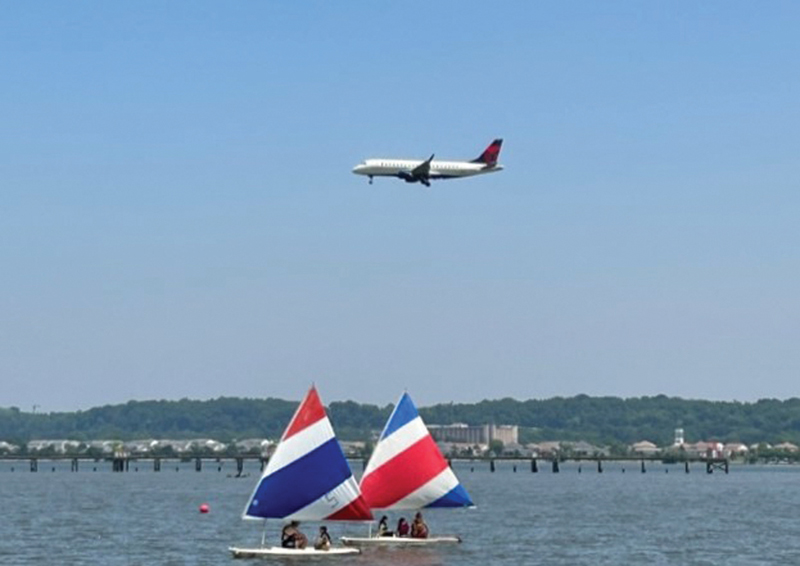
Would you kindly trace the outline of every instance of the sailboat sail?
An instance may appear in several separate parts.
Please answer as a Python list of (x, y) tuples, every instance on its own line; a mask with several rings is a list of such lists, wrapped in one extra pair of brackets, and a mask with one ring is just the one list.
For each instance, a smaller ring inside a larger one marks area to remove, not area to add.
[(468, 507), (474, 504), (442, 455), (408, 394), (404, 393), (390, 417), (384, 429), (364, 472), (360, 485), (363, 495), (371, 509), (417, 509), (425, 507)]
[(265, 469), (243, 513), (243, 518), (259, 519), (272, 518), (295, 520), (372, 520), (372, 514), (363, 497), (335, 435), (316, 389), (312, 387), (295, 413)]

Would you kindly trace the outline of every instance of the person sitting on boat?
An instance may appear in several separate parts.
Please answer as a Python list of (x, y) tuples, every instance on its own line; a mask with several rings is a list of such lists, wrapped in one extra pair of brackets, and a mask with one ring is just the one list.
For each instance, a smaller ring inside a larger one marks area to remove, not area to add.
[(332, 542), (326, 526), (322, 525), (319, 529), (319, 533), (314, 545), (315, 550), (330, 550)]
[(421, 512), (417, 512), (411, 526), (411, 531), (410, 536), (413, 538), (428, 538), (429, 530), (427, 525), (423, 520)]
[(307, 538), (299, 529), (299, 521), (292, 521), (283, 527), (281, 538), (281, 545), (285, 548), (295, 548), (302, 549), (306, 547), (307, 543)]
[(391, 536), (394, 534), (388, 528), (388, 517), (385, 515), (381, 517), (381, 518), (378, 524), (377, 531), (377, 536), (381, 537), (386, 536)]
[(396, 535), (399, 537), (407, 537), (409, 534), (410, 528), (408, 523), (404, 517), (400, 517), (397, 524)]

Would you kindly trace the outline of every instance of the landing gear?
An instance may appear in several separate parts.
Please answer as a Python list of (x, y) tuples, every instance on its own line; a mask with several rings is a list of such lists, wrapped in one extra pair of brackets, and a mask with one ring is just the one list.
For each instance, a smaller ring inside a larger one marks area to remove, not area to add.
[(371, 174), (369, 177), (369, 184), (372, 185), (373, 183), (373, 177)]

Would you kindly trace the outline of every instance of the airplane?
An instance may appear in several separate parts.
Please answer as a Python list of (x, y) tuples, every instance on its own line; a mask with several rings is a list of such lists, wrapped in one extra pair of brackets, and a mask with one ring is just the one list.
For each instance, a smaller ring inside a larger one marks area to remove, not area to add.
[(434, 154), (425, 161), (388, 158), (378, 158), (368, 159), (353, 168), (352, 173), (368, 176), (371, 185), (375, 176), (399, 177), (409, 183), (419, 182), (429, 188), (432, 179), (444, 179), (465, 177), (494, 172), (502, 170), (503, 166), (497, 163), (503, 139), (495, 139), (484, 151), (479, 157), (470, 161), (434, 161)]

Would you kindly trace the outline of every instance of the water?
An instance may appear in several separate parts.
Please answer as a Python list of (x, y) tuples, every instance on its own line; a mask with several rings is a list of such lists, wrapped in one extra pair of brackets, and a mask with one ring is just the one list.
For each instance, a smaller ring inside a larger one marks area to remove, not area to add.
[[(455, 463), (457, 473), (479, 507), (473, 510), (431, 510), (424, 513), (433, 533), (462, 535), (465, 543), (448, 548), (371, 550), (357, 557), (339, 558), (331, 562), (350, 565), (425, 566), (453, 565), (468, 566), (541, 564), (546, 565), (715, 565), (800, 564), (800, 467), (733, 467), (729, 475), (719, 472), (709, 475), (697, 464), (687, 476), (681, 466), (651, 465), (643, 475), (636, 463), (606, 465), (602, 475), (589, 465), (565, 464), (558, 475), (543, 466), (539, 474), (532, 474), (528, 465), (500, 464), (493, 474), (486, 464)], [(132, 465), (128, 473), (110, 473), (110, 464), (82, 464), (80, 473), (69, 473), (69, 463), (40, 462), (38, 473), (29, 473), (27, 462), (0, 463), (0, 565), (226, 565), (244, 563), (229, 558), (228, 545), (255, 546), (261, 537), (261, 524), (241, 521), (239, 517), (259, 475), (254, 462), (245, 470), (252, 475), (242, 480), (227, 477), (235, 465), (226, 461), (221, 472), (208, 463), (200, 474), (189, 464), (164, 463), (161, 472), (153, 473), (151, 464)], [(329, 524), (333, 535), (365, 533), (362, 526)], [(205, 516), (197, 512), (201, 503), (208, 503), (212, 511)], [(270, 532), (273, 542), (279, 527), (276, 523)], [(313, 524), (303, 528), (313, 536)]]

